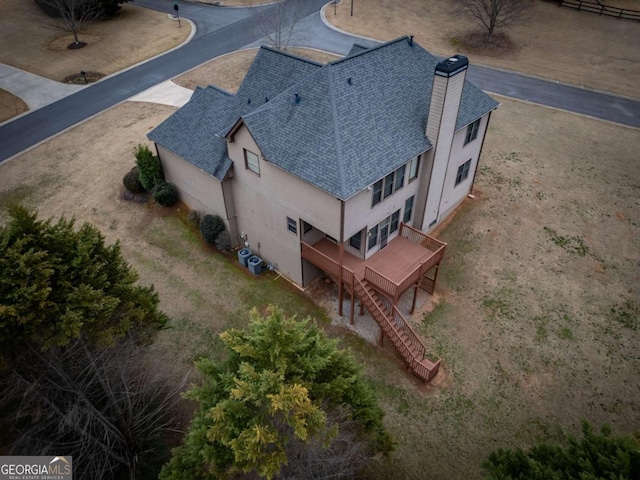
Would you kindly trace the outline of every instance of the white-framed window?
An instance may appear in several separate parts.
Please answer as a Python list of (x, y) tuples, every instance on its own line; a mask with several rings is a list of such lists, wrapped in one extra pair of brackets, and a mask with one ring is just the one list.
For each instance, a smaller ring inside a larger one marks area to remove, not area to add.
[(293, 219), (289, 217), (287, 217), (287, 227), (288, 231), (292, 233), (297, 235), (297, 222)]
[(481, 119), (478, 119), (472, 123), (468, 125), (464, 145), (465, 143), (465, 145), (474, 140), (477, 138), (478, 133)]
[(394, 212), (391, 216), (390, 223), (390, 233), (392, 233), (398, 230), (399, 224), (400, 211), (398, 208), (398, 210)]
[(414, 201), (414, 196), (410, 196), (405, 202), (405, 204), (403, 220), (404, 223), (409, 223), (411, 220)]
[(409, 182), (417, 178), (419, 169), (420, 157), (416, 155), (409, 163)]
[[(404, 186), (407, 167), (406, 163), (394, 171), (375, 183), (372, 188), (372, 208), (399, 190)], [(414, 174), (417, 175), (417, 156), (409, 162), (410, 173), (413, 167), (415, 171)], [(409, 180), (411, 182), (411, 176)]]
[(368, 250), (369, 250), (376, 246), (378, 242), (378, 225), (376, 225), (369, 229), (368, 244)]
[(359, 251), (361, 250), (362, 231), (360, 231), (353, 235), (349, 240), (349, 245), (355, 249)]
[(406, 165), (402, 165), (397, 171), (396, 169), (396, 180), (395, 191), (397, 191), (403, 188), (404, 184), (406, 168)]
[(245, 168), (253, 172), (258, 175), (260, 175), (260, 170), (259, 159), (258, 155), (248, 150), (244, 149), (245, 164)]
[(459, 166), (456, 177), (455, 186), (456, 186), (468, 178), (471, 163), (471, 159), (470, 159), (463, 164)]
[(373, 207), (382, 201), (382, 196), (383, 180), (380, 180), (373, 185), (372, 206)]

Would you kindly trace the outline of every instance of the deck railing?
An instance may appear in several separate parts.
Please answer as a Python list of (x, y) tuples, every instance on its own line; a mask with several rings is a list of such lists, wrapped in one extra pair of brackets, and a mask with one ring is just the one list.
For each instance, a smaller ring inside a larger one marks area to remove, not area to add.
[[(340, 267), (339, 263), (334, 260), (305, 242), (301, 242), (301, 251), (302, 257), (310, 262), (328, 274), (335, 277), (337, 279), (339, 277)], [(342, 278), (343, 282), (352, 287), (355, 276), (355, 273), (347, 267), (342, 266)]]
[(430, 381), (437, 373), (441, 363), (440, 359), (434, 363), (426, 358), (426, 347), (422, 341), (396, 307), (385, 296), (378, 296), (376, 300), (359, 279), (355, 278), (354, 284), (356, 293), (378, 324), (382, 331), (392, 342), (404, 361), (414, 374), (426, 382)]
[(441, 247), (446, 247), (446, 243), (436, 239), (404, 223), (401, 223), (400, 231), (400, 235), (405, 238), (428, 249), (433, 252), (437, 252)]

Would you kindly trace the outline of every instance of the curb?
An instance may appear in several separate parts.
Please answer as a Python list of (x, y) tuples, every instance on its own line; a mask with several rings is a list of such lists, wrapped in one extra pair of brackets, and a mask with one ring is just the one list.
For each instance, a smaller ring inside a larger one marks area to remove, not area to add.
[(346, 31), (332, 25), (326, 18), (325, 13), (325, 9), (330, 6), (334, 4), (334, 2), (329, 2), (323, 6), (320, 11), (321, 20), (325, 26), (339, 33), (350, 37), (359, 38), (376, 43), (380, 43), (381, 44), (385, 42), (371, 37), (357, 35)]

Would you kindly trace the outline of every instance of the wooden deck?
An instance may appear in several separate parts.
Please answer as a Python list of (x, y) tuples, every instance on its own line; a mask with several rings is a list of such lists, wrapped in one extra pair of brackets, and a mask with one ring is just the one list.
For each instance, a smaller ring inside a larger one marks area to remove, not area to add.
[[(400, 284), (411, 271), (435, 254), (434, 252), (403, 237), (399, 236), (391, 240), (387, 246), (365, 261), (345, 251), (343, 261), (343, 265), (354, 273), (362, 281), (365, 277), (365, 267), (369, 267), (395, 283)], [(339, 246), (326, 239), (322, 239), (311, 246), (337, 263), (339, 263)]]
[[(342, 277), (342, 282), (353, 291), (353, 276), (361, 281), (365, 280), (381, 293), (389, 297), (395, 306), (403, 293), (410, 288), (426, 284), (426, 289), (432, 294), (435, 286), (439, 264), (444, 254), (446, 244), (401, 223), (400, 234), (389, 242), (387, 246), (365, 261), (343, 251), (342, 268), (340, 268), (340, 247), (326, 239), (322, 239), (311, 246), (302, 242), (302, 257), (335, 278)], [(427, 275), (435, 266), (435, 274), (431, 279)]]

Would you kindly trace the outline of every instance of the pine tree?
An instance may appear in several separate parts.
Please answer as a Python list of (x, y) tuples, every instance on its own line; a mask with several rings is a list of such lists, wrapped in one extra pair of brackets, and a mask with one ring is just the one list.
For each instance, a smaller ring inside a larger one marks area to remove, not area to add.
[[(330, 447), (340, 435), (341, 421), (332, 421), (340, 408), (347, 413), (342, 419), (350, 419), (358, 426), (359, 442), (367, 443), (367, 448), (358, 450), (361, 461), (380, 451), (387, 452), (391, 449), (391, 441), (381, 422), (383, 414), (370, 389), (362, 380), (359, 368), (349, 352), (337, 348), (337, 341), (328, 339), (321, 330), (308, 319), (300, 321), (285, 317), (281, 309), (270, 307), (270, 313), (263, 319), (255, 309), (251, 312), (251, 324), (246, 330), (230, 330), (220, 335), (226, 350), (226, 359), (220, 363), (208, 358), (196, 362), (204, 383), (190, 390), (187, 396), (201, 404), (183, 446), (175, 450), (173, 459), (163, 470), (160, 478), (178, 480), (220, 478), (238, 472), (252, 472), (269, 479), (281, 473), (283, 468), (294, 468), (301, 457), (309, 464), (309, 448), (315, 456), (323, 447), (328, 448), (331, 456), (344, 454), (345, 448), (334, 449)], [(354, 472), (335, 467), (332, 478), (349, 478)], [(313, 478), (313, 472), (306, 472), (306, 478)], [(314, 463), (326, 465), (327, 460)], [(295, 457), (290, 453), (294, 450), (298, 453)]]
[(143, 342), (166, 323), (166, 316), (157, 309), (159, 299), (153, 288), (134, 285), (139, 277), (122, 256), (119, 244), (106, 245), (104, 236), (94, 227), (86, 223), (76, 230), (75, 220), (61, 219), (57, 222), (37, 220), (37, 214), (21, 206), (10, 206), (9, 210), (10, 220), (6, 226), (0, 226), (0, 333), (0, 361), (28, 347), (43, 351), (55, 346), (61, 347), (82, 336), (87, 342), (98, 346), (107, 345), (128, 333), (134, 334)]

